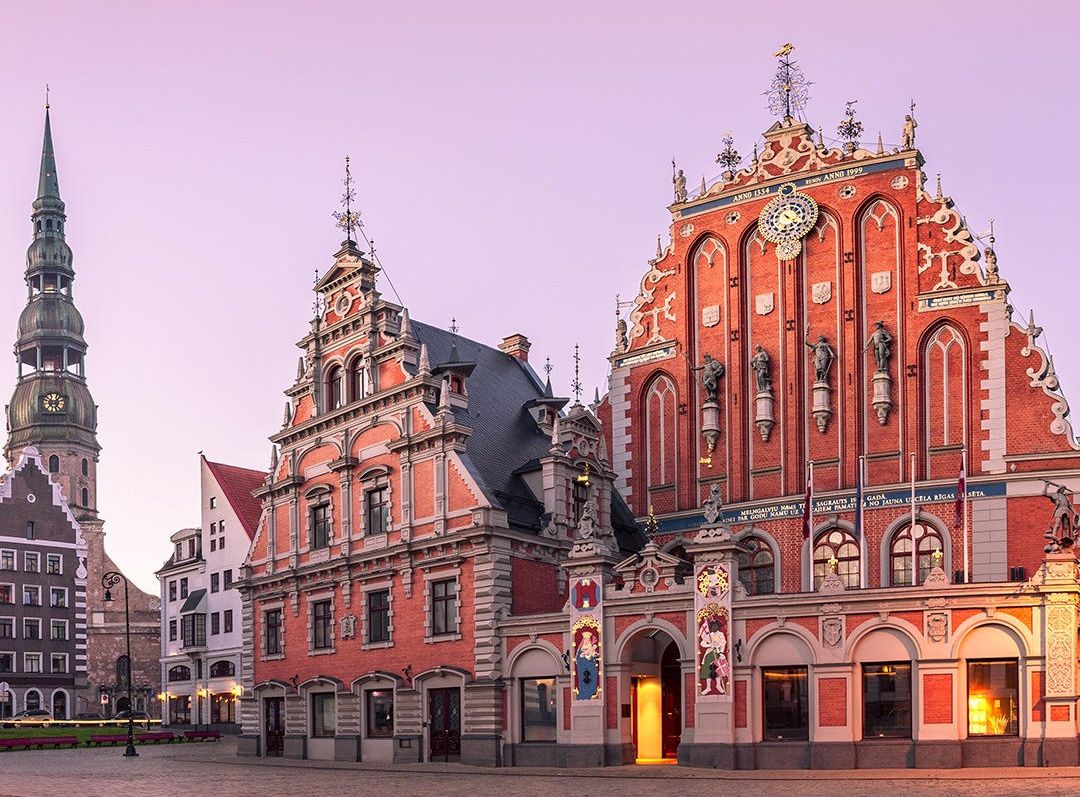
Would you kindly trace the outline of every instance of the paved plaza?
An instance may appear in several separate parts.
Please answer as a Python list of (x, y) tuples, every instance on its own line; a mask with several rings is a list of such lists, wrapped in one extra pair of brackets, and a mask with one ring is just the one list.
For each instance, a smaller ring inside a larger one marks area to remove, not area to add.
[(233, 740), (215, 745), (141, 748), (138, 759), (124, 759), (119, 748), (0, 753), (0, 797), (100, 797), (228, 794), (232, 797), (273, 797), (277, 795), (336, 797), (363, 792), (389, 797), (438, 794), (442, 797), (508, 797), (523, 795), (588, 794), (592, 797), (636, 797), (640, 795), (677, 794), (683, 797), (742, 793), (759, 797), (834, 797), (840, 791), (847, 797), (873, 797), (892, 794), (973, 797), (1022, 794), (1029, 797), (1080, 793), (1080, 769), (1008, 769), (948, 771), (770, 772), (726, 772), (670, 767), (624, 767), (593, 770), (481, 769), (451, 765), (416, 765), (405, 767), (290, 761), (261, 762), (235, 758)]

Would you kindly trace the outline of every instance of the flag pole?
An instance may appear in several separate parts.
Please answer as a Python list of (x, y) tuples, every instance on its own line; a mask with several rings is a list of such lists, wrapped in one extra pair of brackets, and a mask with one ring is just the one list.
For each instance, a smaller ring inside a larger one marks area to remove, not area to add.
[(970, 583), (969, 562), (969, 526), (967, 506), (968, 502), (967, 487), (967, 466), (966, 445), (962, 451), (963, 498), (962, 508), (963, 516), (963, 553), (964, 583)]
[(912, 553), (912, 586), (917, 586), (918, 582), (918, 562), (916, 528), (916, 455), (913, 451), (910, 455), (910, 461), (909, 470), (911, 485), (910, 510), (910, 534)]
[(859, 455), (857, 463), (857, 485), (856, 534), (859, 541), (861, 562), (860, 563), (860, 587), (865, 589), (867, 585), (867, 572), (869, 559), (864, 531), (864, 507), (865, 475), (865, 456)]
[(807, 520), (806, 533), (808, 549), (808, 591), (813, 592), (814, 590), (813, 578), (814, 562), (813, 558), (814, 554), (814, 543), (813, 536), (814, 524), (813, 517), (814, 513), (813, 504), (813, 495), (814, 491), (813, 482), (813, 478), (814, 464), (812, 460), (809, 463), (809, 473), (807, 487)]

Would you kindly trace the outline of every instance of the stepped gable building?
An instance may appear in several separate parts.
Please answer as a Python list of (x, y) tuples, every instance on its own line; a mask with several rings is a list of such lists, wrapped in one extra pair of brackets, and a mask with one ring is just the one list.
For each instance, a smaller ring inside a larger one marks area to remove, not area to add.
[(237, 700), (241, 692), (240, 675), (244, 653), (242, 646), (242, 606), (237, 584), (261, 515), (261, 504), (252, 494), (265, 482), (265, 472), (212, 462), (200, 455), (201, 523), (198, 528), (182, 529), (171, 536), (172, 553), (158, 573), (161, 601), (161, 701), (167, 708), (161, 712), (164, 726), (207, 725), (230, 733), (238, 730)]
[(50, 711), (54, 719), (72, 719), (78, 706), (87, 702), (86, 567), (87, 546), (77, 522), (64, 499), (61, 488), (46, 469), (38, 451), (30, 445), (23, 450), (14, 469), (0, 477), (0, 681), (8, 685), (0, 690), (0, 718), (11, 717), (17, 712), (42, 709)]
[[(629, 553), (643, 542), (626, 506), (612, 489), (614, 475), (604, 463), (597, 421), (583, 405), (555, 397), (528, 364), (529, 341), (522, 335), (508, 336), (496, 349), (410, 318), (406, 309), (383, 298), (375, 287), (379, 267), (349, 236), (316, 288), (327, 308), (312, 321), (280, 431), (275, 434), (270, 476), (258, 492), (263, 511), (243, 582), (245, 651), (240, 754), (375, 761), (457, 760), (493, 764), (502, 761), (506, 704), (512, 700), (500, 623), (506, 617), (561, 611), (569, 596), (561, 563), (569, 549), (576, 518), (583, 515), (611, 530), (612, 547)], [(554, 692), (547, 693), (542, 710), (549, 711)]]
[(28, 250), (25, 277), (29, 300), (19, 319), (16, 345), (17, 384), (6, 410), (8, 435), (4, 453), (10, 465), (18, 462), (23, 451), (32, 446), (38, 451), (53, 481), (60, 486), (86, 540), (87, 675), (92, 695), (88, 701), (81, 697), (76, 711), (116, 711), (127, 707), (127, 678), (133, 673), (138, 710), (156, 711), (153, 696), (156, 692), (158, 648), (158, 599), (130, 586), (133, 669), (125, 651), (124, 602), (105, 603), (101, 576), (117, 568), (104, 550), (104, 523), (98, 514), (96, 484), (99, 447), (97, 439), (97, 408), (87, 385), (85, 370), (86, 345), (83, 320), (73, 300), (74, 273), (72, 251), (65, 239), (66, 207), (60, 196), (49, 113), (47, 108), (38, 190), (32, 213), (33, 239)]

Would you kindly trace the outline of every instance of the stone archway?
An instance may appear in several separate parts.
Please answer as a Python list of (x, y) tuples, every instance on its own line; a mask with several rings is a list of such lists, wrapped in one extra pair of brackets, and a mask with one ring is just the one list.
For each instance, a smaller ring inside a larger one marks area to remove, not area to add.
[(626, 640), (621, 649), (620, 666), (628, 682), (629, 717), (622, 716), (620, 720), (630, 726), (624, 730), (624, 738), (633, 743), (636, 763), (675, 762), (685, 726), (681, 643), (666, 631), (652, 626), (638, 631)]

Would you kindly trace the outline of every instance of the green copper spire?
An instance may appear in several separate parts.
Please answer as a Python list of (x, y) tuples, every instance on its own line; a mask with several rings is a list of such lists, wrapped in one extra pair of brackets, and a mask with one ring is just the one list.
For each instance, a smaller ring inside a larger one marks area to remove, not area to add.
[(47, 198), (60, 199), (60, 195), (51, 130), (49, 107), (46, 104), (46, 110), (43, 146), (40, 167), (38, 195), (38, 199)]

